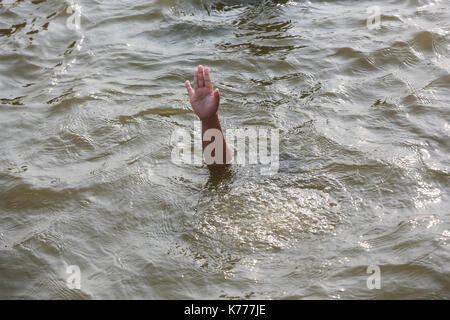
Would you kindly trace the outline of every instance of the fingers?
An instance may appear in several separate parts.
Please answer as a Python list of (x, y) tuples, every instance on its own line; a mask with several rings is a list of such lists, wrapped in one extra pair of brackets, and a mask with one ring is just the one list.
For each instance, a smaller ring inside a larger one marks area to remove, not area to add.
[(212, 91), (212, 84), (210, 74), (210, 69), (207, 67), (205, 67), (204, 72), (204, 77), (205, 87), (211, 91)]
[(185, 83), (188, 93), (188, 94), (191, 99), (194, 94), (194, 92), (189, 81), (186, 81)]
[(187, 88), (190, 95), (194, 93), (197, 89), (207, 87), (205, 88), (209, 89), (211, 93), (213, 88), (210, 73), (210, 69), (207, 67), (203, 68), (202, 64), (195, 70), (194, 75), (194, 91), (190, 91), (188, 90), (193, 90), (189, 82), (189, 87), (188, 86), (187, 80), (186, 85)]
[(196, 69), (194, 73), (194, 90), (197, 90), (198, 88), (198, 69)]
[(200, 65), (197, 70), (198, 76), (198, 86), (199, 88), (203, 88), (205, 84), (204, 81), (204, 73), (203, 66)]

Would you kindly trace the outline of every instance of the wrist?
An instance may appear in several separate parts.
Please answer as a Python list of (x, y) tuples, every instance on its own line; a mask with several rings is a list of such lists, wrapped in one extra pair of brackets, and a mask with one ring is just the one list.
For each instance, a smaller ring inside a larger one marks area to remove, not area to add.
[(218, 116), (217, 111), (215, 114), (209, 117), (204, 119), (200, 119), (202, 123), (208, 126), (208, 125), (212, 125), (218, 122)]

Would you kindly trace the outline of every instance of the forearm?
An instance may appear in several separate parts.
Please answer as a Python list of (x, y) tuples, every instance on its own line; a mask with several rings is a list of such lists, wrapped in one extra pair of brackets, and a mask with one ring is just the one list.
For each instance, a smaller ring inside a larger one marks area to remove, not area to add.
[[(231, 162), (232, 158), (232, 154), (228, 148), (226, 142), (221, 126), (220, 121), (216, 113), (215, 115), (209, 118), (202, 121), (202, 144), (203, 152), (205, 159), (206, 163), (210, 166), (214, 167), (225, 166)], [(214, 144), (214, 145), (208, 148), (209, 144)], [(221, 141), (216, 142), (216, 139), (220, 139)], [(220, 154), (216, 154), (217, 151)]]

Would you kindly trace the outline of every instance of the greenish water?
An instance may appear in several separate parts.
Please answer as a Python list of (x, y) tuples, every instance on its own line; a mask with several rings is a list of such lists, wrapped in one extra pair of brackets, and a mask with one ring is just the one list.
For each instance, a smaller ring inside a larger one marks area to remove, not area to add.
[[(426, 0), (346, 1), (186, 1), (76, 0), (81, 14), (78, 30), (67, 0), (5, 1), (0, 2), (0, 275), (0, 298), (39, 299), (206, 299), (221, 298), (266, 299), (406, 299), (450, 299), (449, 264), (450, 222), (449, 183), (450, 89), (450, 2)], [(196, 117), (190, 108), (184, 84), (199, 63), (211, 67), (214, 84), (222, 91), (220, 114), (223, 128), (259, 127), (280, 129), (279, 172), (270, 176), (261, 175), (259, 166), (235, 166), (224, 176), (210, 174), (206, 166), (172, 163), (171, 135), (178, 129), (192, 130)], [(66, 283), (69, 265), (80, 266), (81, 289), (70, 289)], [(380, 267), (381, 289), (367, 288), (367, 268), (372, 265)], [(378, 4), (381, 14), (380, 29), (367, 28), (367, 8)]]

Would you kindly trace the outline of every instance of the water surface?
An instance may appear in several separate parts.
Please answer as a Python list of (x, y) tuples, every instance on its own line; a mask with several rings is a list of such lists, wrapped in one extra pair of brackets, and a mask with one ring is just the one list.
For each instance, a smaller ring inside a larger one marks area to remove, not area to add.
[[(209, 299), (213, 298), (270, 299), (407, 299), (450, 298), (449, 264), (450, 222), (449, 183), (450, 119), (450, 8), (447, 0), (323, 1), (196, 1), (75, 0), (74, 7), (82, 11), (78, 30), (68, 0), (4, 1), (0, 3), (0, 244), (0, 298), (39, 299)], [(184, 83), (198, 64), (211, 66), (214, 83), (222, 92), (220, 115), (223, 127), (275, 128), (280, 130), (280, 165), (277, 175), (263, 176), (257, 166), (235, 166), (225, 175), (211, 175), (207, 167), (171, 162), (171, 135), (178, 129), (192, 130), (196, 118), (189, 105)], [(66, 284), (68, 265), (81, 267), (81, 289), (69, 289)], [(381, 289), (369, 290), (366, 283), (370, 264), (381, 269)], [(381, 10), (380, 29), (367, 28), (368, 7), (378, 5)]]

